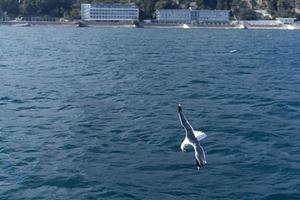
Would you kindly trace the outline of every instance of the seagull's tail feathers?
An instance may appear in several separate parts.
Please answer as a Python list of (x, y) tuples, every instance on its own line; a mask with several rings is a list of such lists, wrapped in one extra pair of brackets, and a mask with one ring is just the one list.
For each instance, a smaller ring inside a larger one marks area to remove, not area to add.
[(194, 131), (194, 134), (196, 138), (198, 141), (202, 140), (208, 136), (203, 132), (201, 131)]

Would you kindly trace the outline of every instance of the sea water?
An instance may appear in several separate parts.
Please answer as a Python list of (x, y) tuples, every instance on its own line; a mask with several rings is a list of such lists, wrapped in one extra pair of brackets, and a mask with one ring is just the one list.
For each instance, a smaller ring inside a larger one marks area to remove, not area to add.
[[(171, 199), (300, 199), (300, 32), (284, 30), (163, 29), (86, 28), (82, 29), (62, 27), (10, 27), (0, 26), (0, 199)], [(189, 148), (185, 154), (181, 152), (180, 145), (186, 135), (177, 117), (177, 106), (179, 102), (194, 129), (203, 131), (209, 136), (200, 143), (206, 151), (207, 165), (197, 171), (193, 149)]]

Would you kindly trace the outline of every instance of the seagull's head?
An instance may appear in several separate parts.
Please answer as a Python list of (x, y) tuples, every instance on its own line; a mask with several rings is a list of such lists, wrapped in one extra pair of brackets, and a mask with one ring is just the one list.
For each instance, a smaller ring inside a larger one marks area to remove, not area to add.
[(196, 153), (195, 158), (196, 158), (196, 162), (198, 169), (202, 167), (207, 163), (204, 155), (202, 154), (200, 154)]
[(182, 111), (181, 106), (181, 104), (178, 104), (178, 110), (179, 112)]
[(202, 167), (206, 165), (206, 161), (204, 161), (196, 159), (196, 163), (199, 170), (201, 167)]

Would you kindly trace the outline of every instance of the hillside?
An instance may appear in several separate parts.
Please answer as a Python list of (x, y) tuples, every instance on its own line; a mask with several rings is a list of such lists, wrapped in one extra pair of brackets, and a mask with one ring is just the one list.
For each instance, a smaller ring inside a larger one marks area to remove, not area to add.
[(134, 3), (139, 6), (141, 19), (155, 18), (155, 10), (162, 8), (169, 9), (167, 8), (179, 9), (192, 7), (196, 9), (226, 9), (232, 11), (232, 18), (243, 19), (253, 19), (281, 17), (296, 17), (300, 18), (300, 0), (0, 0), (0, 16), (5, 13), (9, 16), (13, 17), (22, 16), (44, 16), (74, 18), (80, 18), (80, 3), (91, 3), (104, 2), (108, 3), (112, 2), (127, 3)]

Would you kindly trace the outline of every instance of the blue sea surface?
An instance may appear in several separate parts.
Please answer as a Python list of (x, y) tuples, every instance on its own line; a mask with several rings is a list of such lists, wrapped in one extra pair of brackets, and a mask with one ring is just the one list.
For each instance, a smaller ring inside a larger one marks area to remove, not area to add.
[[(300, 32), (284, 30), (163, 29), (84, 28), (84, 29), (39, 26), (26, 28), (0, 26), (0, 199), (22, 200), (27, 199), (162, 199), (166, 200), (181, 199), (252, 199), (300, 199)], [(209, 136), (201, 142), (206, 152), (208, 165), (197, 171), (193, 149), (189, 148), (187, 153), (181, 153), (180, 145), (186, 135), (177, 117), (177, 103), (181, 103), (186, 116), (195, 130), (202, 130)]]

